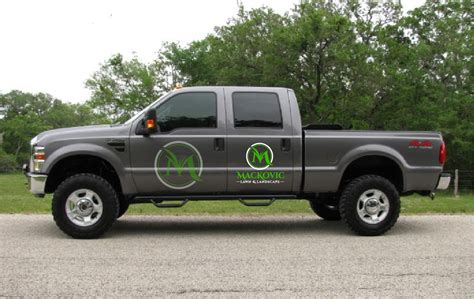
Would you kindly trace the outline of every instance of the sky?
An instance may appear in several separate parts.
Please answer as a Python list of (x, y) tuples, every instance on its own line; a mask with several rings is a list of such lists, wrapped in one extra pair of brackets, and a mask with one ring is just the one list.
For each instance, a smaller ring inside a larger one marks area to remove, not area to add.
[[(129, 0), (76, 0), (72, 1), (50, 0), (12, 0), (0, 2), (0, 93), (6, 93), (15, 89), (31, 93), (44, 92), (62, 100), (75, 103), (87, 101), (91, 93), (85, 88), (84, 83), (93, 73), (99, 69), (99, 65), (115, 53), (121, 53), (126, 57), (137, 56), (140, 60), (149, 61), (154, 59), (163, 42), (178, 42), (184, 45), (194, 40), (200, 39), (213, 32), (213, 27), (222, 25), (237, 13), (237, 3), (241, 2), (246, 9), (254, 8), (266, 5), (281, 13), (291, 10), (299, 0)], [(405, 11), (410, 10), (422, 4), (424, 0), (401, 0)]]

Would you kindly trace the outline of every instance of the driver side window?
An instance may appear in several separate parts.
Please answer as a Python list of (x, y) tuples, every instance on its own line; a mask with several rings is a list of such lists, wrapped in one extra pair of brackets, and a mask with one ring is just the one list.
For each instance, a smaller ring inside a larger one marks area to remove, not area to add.
[(169, 132), (179, 128), (217, 128), (217, 97), (215, 93), (209, 92), (191, 92), (176, 95), (168, 100), (157, 108), (157, 123), (159, 126), (161, 132)]

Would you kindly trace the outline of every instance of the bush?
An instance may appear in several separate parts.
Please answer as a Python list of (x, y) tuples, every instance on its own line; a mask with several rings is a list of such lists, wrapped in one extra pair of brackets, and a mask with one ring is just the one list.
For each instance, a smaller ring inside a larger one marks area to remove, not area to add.
[(0, 150), (0, 173), (6, 173), (13, 172), (17, 170), (18, 170), (18, 165), (15, 159), (15, 156), (6, 153), (2, 150)]

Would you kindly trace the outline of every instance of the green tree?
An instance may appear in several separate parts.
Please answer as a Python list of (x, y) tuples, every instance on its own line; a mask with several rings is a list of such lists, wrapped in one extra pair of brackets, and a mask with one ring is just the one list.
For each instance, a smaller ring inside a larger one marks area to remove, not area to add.
[(41, 93), (36, 94), (26, 93), (19, 91), (14, 91), (0, 96), (0, 105), (1, 109), (0, 120), (0, 131), (3, 135), (3, 141), (2, 148), (8, 154), (13, 155), (15, 159), (18, 163), (22, 163), (28, 160), (30, 148), (29, 141), (36, 135), (43, 131), (51, 129), (85, 125), (97, 124), (105, 121), (105, 119), (97, 116), (89, 106), (85, 105), (64, 103), (47, 94)]
[(311, 0), (296, 6), (291, 14), (281, 16), (268, 9), (243, 10), (225, 26), (217, 28), (215, 33), (186, 47), (172, 46), (167, 55), (186, 80), (186, 85), (211, 84), (234, 85), (283, 86), (293, 88), (298, 96), (304, 122), (337, 123), (358, 129), (399, 130), (440, 130), (444, 135), (449, 151), (447, 167), (474, 167), (474, 134), (472, 85), (473, 54), (472, 1), (453, 1), (447, 2), (431, 1), (402, 17), (401, 8), (396, 2), (357, 1), (333, 2)]
[[(264, 8), (246, 11), (241, 8), (237, 17), (231, 20), (228, 25), (217, 28), (215, 33), (200, 41), (193, 42), (187, 47), (171, 46), (166, 56), (175, 64), (188, 85), (206, 85), (210, 84), (227, 85), (284, 86), (295, 89), (300, 100), (300, 107), (305, 122), (338, 122), (348, 126), (367, 128), (369, 125), (364, 116), (369, 113), (382, 71), (373, 60), (376, 44), (373, 39), (379, 29), (388, 25), (385, 21), (372, 25), (371, 20), (379, 18), (382, 13), (389, 15), (390, 20), (396, 19), (401, 10), (397, 5), (379, 4), (362, 5), (355, 1), (342, 6), (322, 1), (309, 1), (296, 7), (291, 15), (278, 15), (270, 9)], [(375, 12), (380, 5), (380, 12)]]
[(164, 57), (159, 56), (157, 59), (149, 64), (142, 63), (136, 58), (126, 61), (121, 54), (116, 54), (106, 61), (92, 77), (86, 81), (86, 87), (92, 91), (92, 94), (89, 105), (102, 115), (108, 118), (113, 122), (123, 122), (158, 98), (166, 91), (168, 91), (174, 87), (173, 68)]
[(442, 132), (448, 148), (447, 168), (474, 168), (474, 125), (472, 121), (474, 114), (474, 106), (472, 73), (473, 65), (472, 56), (473, 52), (472, 5), (469, 1), (441, 3), (429, 1), (424, 5), (418, 8), (381, 32), (379, 40), (385, 47), (377, 53), (383, 63), (385, 82), (380, 91), (371, 120), (371, 127), (382, 129), (405, 130), (438, 130)]
[(18, 165), (16, 161), (14, 156), (6, 153), (3, 149), (0, 149), (0, 173), (12, 172), (18, 169)]
[(1, 129), (3, 133), (3, 148), (7, 153), (11, 153), (19, 163), (24, 162), (28, 160), (29, 146), (29, 141), (37, 134), (50, 128), (50, 127), (46, 125), (40, 117), (33, 114), (29, 114), (25, 115), (21, 115), (3, 120), (1, 124)]

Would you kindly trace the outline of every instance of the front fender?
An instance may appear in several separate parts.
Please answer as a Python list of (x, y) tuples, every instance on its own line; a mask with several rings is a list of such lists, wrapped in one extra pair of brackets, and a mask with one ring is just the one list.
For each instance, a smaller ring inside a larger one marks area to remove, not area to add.
[(86, 155), (98, 157), (108, 162), (114, 169), (119, 177), (123, 193), (128, 194), (136, 193), (136, 189), (132, 177), (131, 173), (127, 172), (123, 163), (111, 149), (108, 149), (101, 146), (87, 143), (77, 143), (69, 145), (63, 146), (48, 155), (41, 172), (48, 174), (58, 162), (68, 157), (80, 155)]

